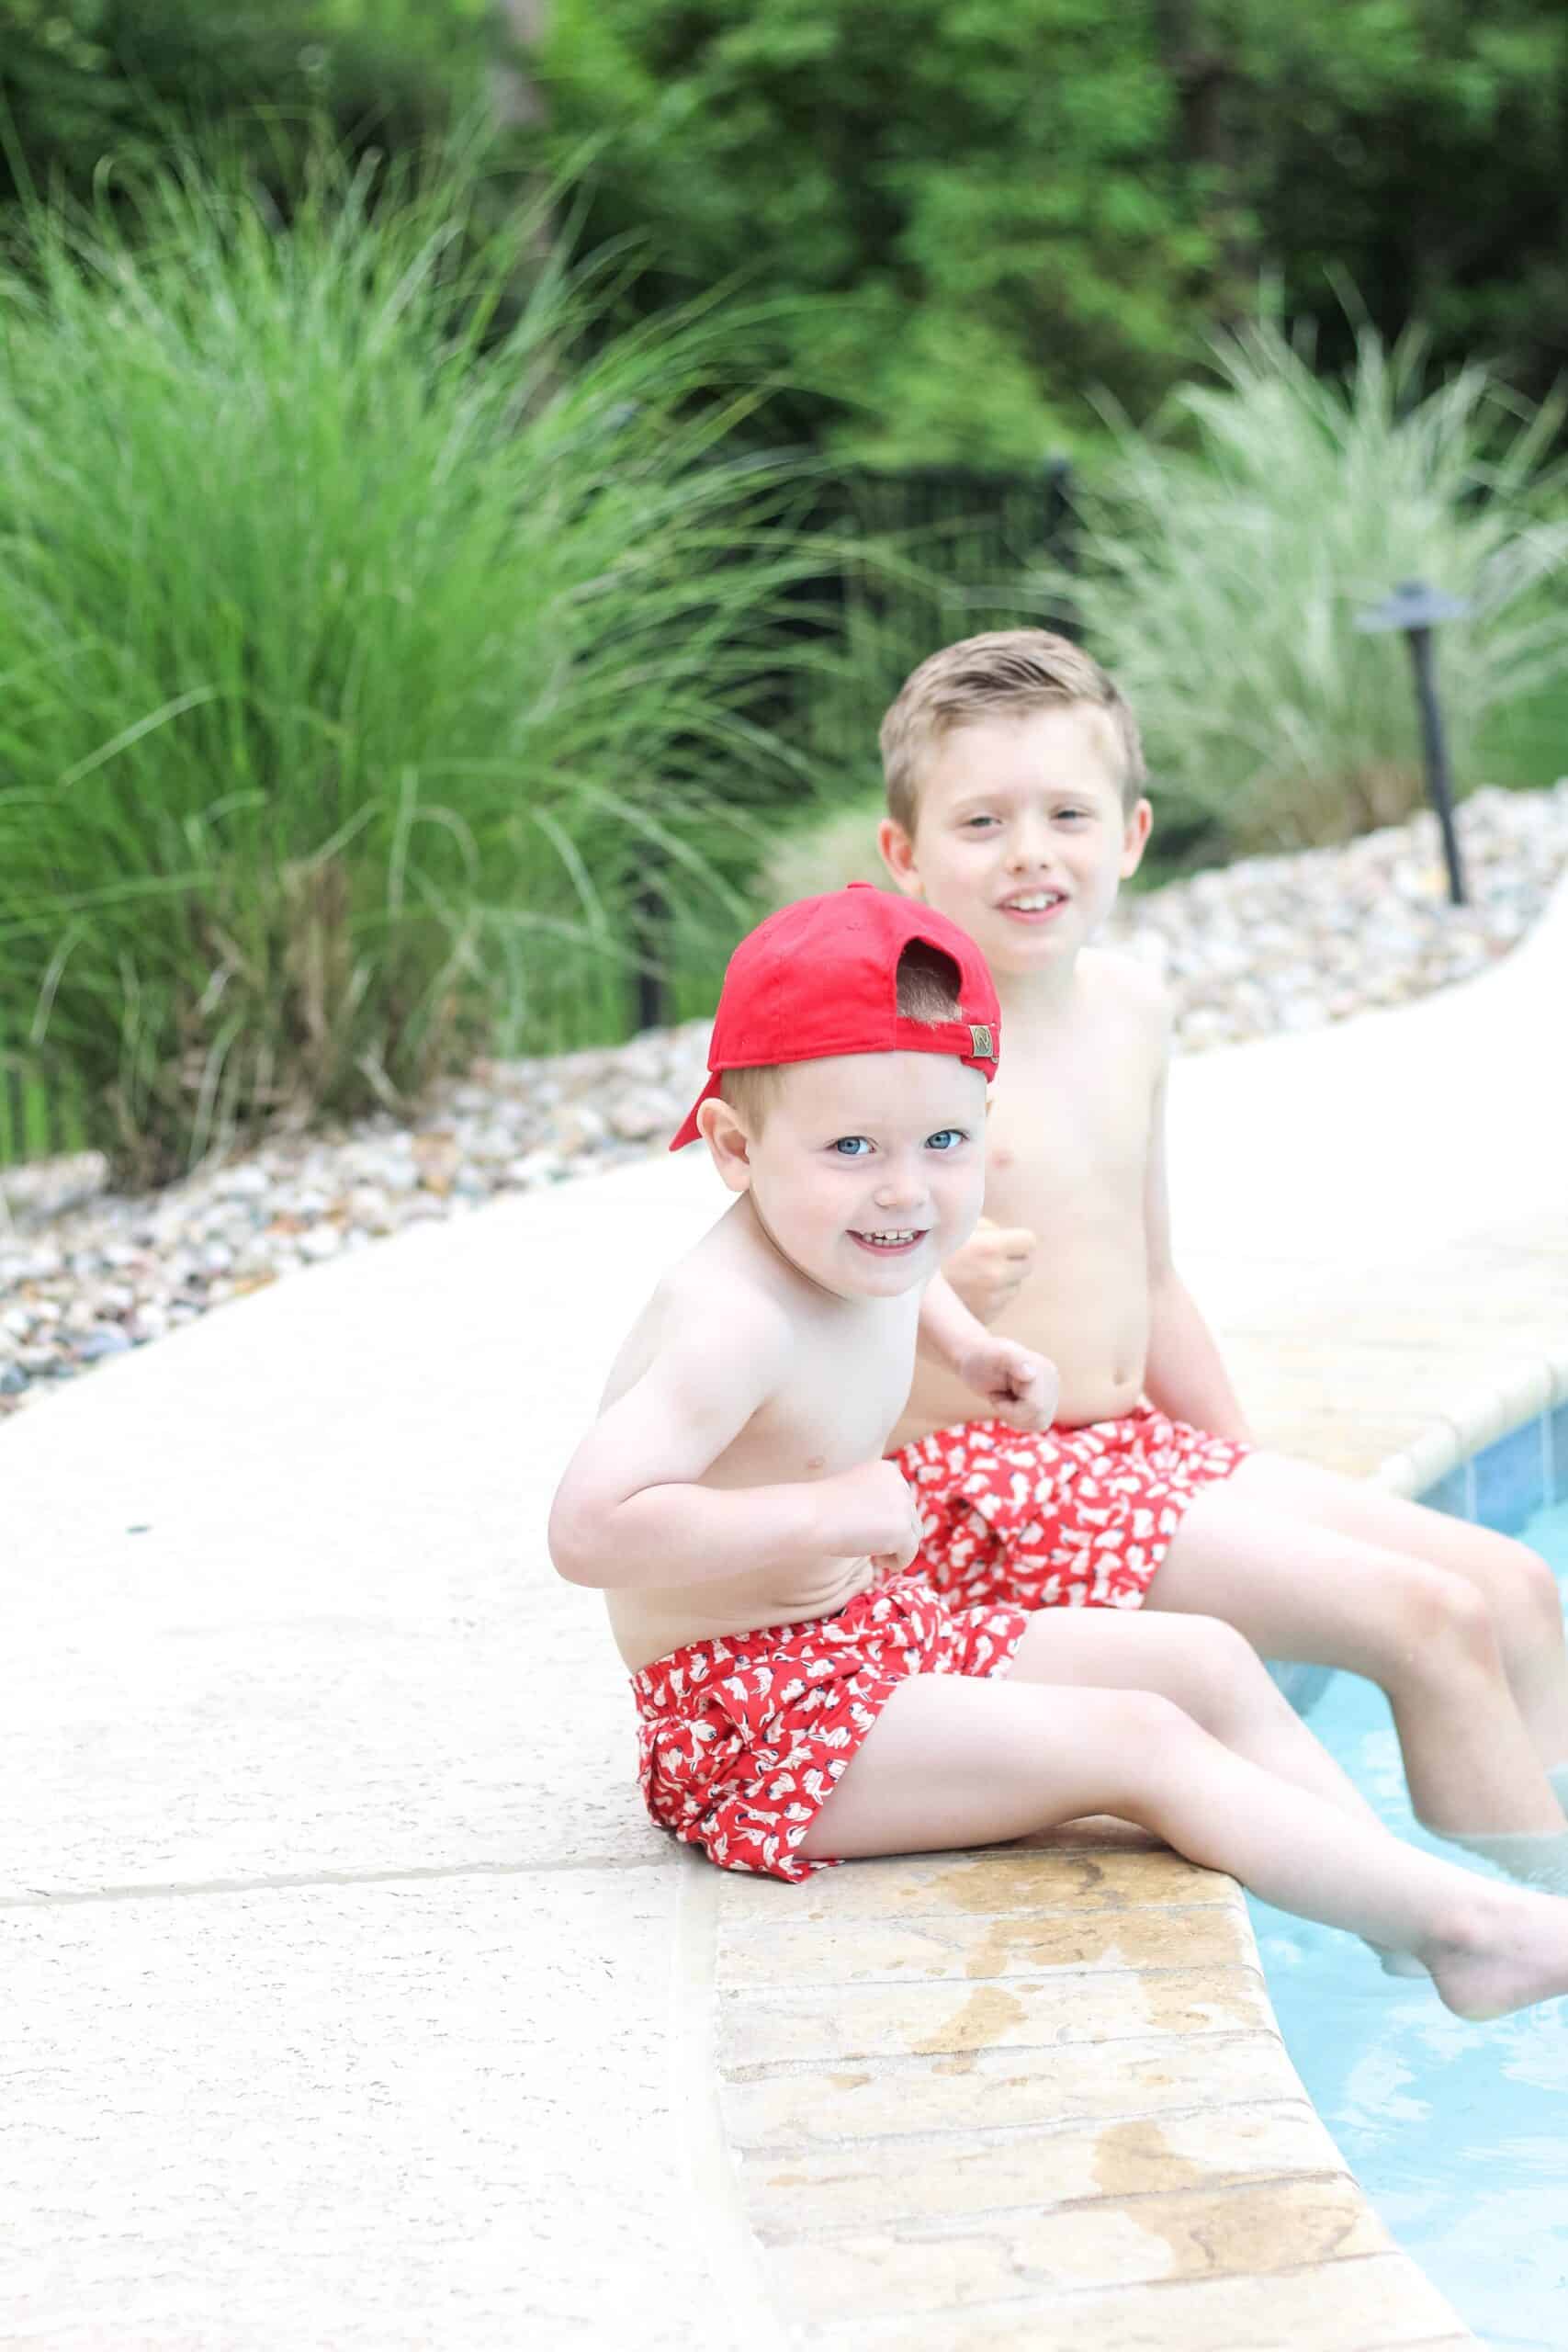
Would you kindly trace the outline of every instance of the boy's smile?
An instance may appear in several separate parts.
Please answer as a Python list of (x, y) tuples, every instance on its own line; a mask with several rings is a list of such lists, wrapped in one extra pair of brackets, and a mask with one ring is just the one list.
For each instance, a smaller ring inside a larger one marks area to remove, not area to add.
[(1124, 808), (1121, 761), (1113, 731), (1103, 712), (1087, 703), (1066, 703), (1022, 714), (986, 717), (954, 727), (934, 748), (922, 775), (914, 840), (890, 819), (881, 829), (882, 854), (901, 889), (925, 899), (971, 933), (996, 974), (1028, 975), (1075, 955), (1110, 914), (1120, 882), (1136, 870), (1150, 823), (1146, 801)]

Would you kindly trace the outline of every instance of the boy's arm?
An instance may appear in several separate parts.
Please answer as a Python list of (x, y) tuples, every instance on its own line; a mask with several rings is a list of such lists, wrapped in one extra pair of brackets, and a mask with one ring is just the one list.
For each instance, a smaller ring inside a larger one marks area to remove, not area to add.
[(1059, 1386), (1055, 1367), (1039, 1354), (988, 1330), (940, 1272), (929, 1283), (921, 1301), (919, 1329), (919, 1351), (953, 1372), (989, 1405), (994, 1415), (1024, 1430), (1049, 1428), (1055, 1411)]
[(919, 1528), (907, 1485), (889, 1463), (866, 1463), (831, 1478), (743, 1488), (710, 1488), (696, 1483), (736, 1439), (779, 1385), (790, 1337), (782, 1318), (758, 1317), (750, 1329), (731, 1325), (721, 1350), (710, 1330), (692, 1326), (660, 1351), (642, 1377), (607, 1409), (576, 1451), (554, 1498), (547, 1534), (557, 1571), (570, 1581), (607, 1590), (693, 1584), (758, 1572), (787, 1572), (831, 1555), (912, 1558)]
[(1176, 1271), (1171, 1255), (1166, 1146), (1166, 1102), (1168, 1063), (1161, 1072), (1154, 1100), (1146, 1183), (1145, 1216), (1150, 1320), (1145, 1385), (1150, 1400), (1166, 1414), (1216, 1435), (1250, 1442), (1252, 1436), (1216, 1343), (1201, 1313)]

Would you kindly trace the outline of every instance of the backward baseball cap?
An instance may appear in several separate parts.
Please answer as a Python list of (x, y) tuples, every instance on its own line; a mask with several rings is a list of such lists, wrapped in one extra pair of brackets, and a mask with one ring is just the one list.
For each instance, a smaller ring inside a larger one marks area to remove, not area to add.
[[(840, 890), (794, 902), (771, 915), (739, 944), (727, 967), (708, 1055), (710, 1077), (669, 1148), (677, 1151), (698, 1137), (697, 1114), (703, 1103), (718, 1094), (725, 1070), (859, 1054), (913, 1050), (951, 1054), (993, 1079), (999, 1053), (1000, 1023), (998, 997), (981, 952), (964, 931), (924, 903), (860, 882)], [(958, 1018), (935, 1023), (904, 1018), (897, 1011), (897, 970), (906, 950), (919, 942), (950, 957), (958, 973)]]

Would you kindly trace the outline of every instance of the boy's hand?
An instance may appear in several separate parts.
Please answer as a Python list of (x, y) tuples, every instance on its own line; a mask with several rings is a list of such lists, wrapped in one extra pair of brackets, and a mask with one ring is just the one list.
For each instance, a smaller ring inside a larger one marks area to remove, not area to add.
[(959, 1368), (960, 1377), (987, 1399), (995, 1417), (1023, 1431), (1050, 1428), (1055, 1413), (1059, 1393), (1059, 1380), (1055, 1366), (1035, 1352), (1003, 1339), (994, 1339), (970, 1351)]
[(861, 1464), (820, 1484), (825, 1501), (830, 1494), (829, 1543), (835, 1552), (866, 1555), (881, 1576), (890, 1575), (907, 1566), (919, 1548), (921, 1531), (912, 1489), (890, 1462), (879, 1461)]
[(952, 1288), (977, 1319), (989, 1327), (1007, 1309), (1033, 1268), (1036, 1236), (1028, 1228), (1003, 1228), (982, 1216), (970, 1240), (944, 1263), (942, 1271)]

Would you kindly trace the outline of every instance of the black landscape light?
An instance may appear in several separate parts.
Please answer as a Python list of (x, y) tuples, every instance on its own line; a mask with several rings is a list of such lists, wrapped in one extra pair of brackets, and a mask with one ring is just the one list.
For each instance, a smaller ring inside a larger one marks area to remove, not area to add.
[(1445, 620), (1467, 617), (1472, 609), (1467, 603), (1429, 588), (1424, 582), (1404, 582), (1385, 603), (1357, 616), (1356, 628), (1366, 633), (1404, 632), (1411, 654), (1421, 729), (1427, 792), (1439, 821), (1451, 903), (1465, 904), (1467, 897), (1454, 820), (1451, 779), (1435, 683), (1431, 638), (1434, 627)]

